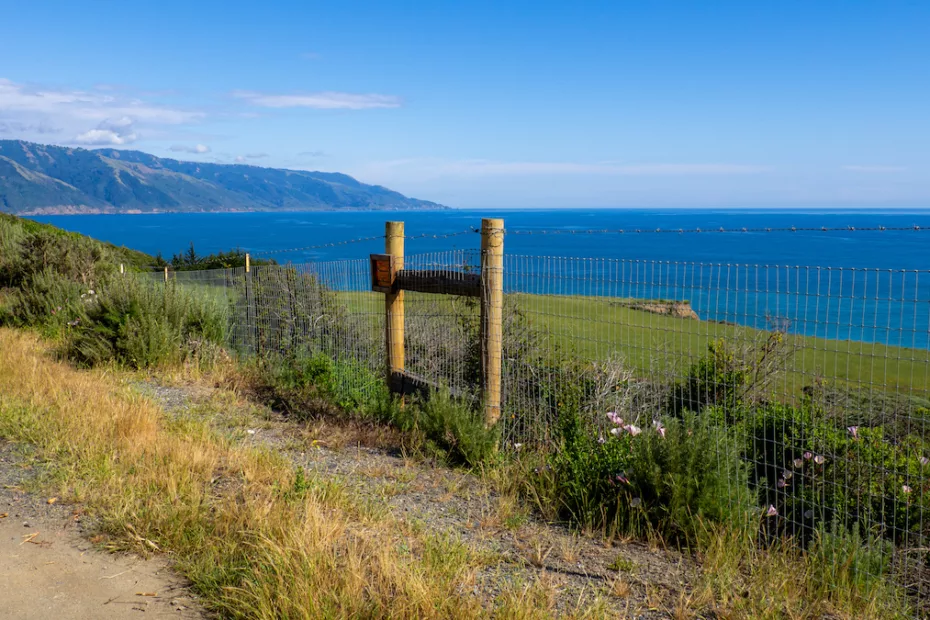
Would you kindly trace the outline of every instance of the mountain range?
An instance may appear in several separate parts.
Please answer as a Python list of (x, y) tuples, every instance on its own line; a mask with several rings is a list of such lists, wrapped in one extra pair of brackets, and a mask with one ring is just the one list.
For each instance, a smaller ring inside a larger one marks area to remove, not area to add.
[(0, 212), (21, 215), (81, 213), (113, 213), (287, 211), (373, 209), (442, 209), (444, 205), (408, 197), (380, 186), (364, 184), (346, 174), (269, 168), (246, 165), (188, 162), (154, 156), (143, 152), (108, 149), (93, 150), (38, 144), (15, 140), (0, 140)]

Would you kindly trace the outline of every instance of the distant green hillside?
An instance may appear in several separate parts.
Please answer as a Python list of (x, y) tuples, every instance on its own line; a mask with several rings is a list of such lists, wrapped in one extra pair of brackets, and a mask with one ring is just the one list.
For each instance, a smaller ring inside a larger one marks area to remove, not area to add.
[(436, 203), (410, 198), (383, 187), (364, 184), (345, 174), (275, 169), (252, 166), (186, 162), (161, 158), (137, 151), (93, 150), (42, 145), (20, 141), (0, 140), (0, 212), (16, 214), (156, 212), (286, 211), (346, 209), (415, 209), (444, 208)]

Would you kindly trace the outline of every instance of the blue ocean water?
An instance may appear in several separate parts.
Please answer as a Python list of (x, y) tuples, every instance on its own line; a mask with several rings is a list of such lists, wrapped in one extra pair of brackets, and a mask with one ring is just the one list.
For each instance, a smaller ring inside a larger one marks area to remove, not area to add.
[[(508, 231), (505, 244), (508, 261), (507, 288), (515, 291), (689, 300), (702, 319), (720, 320), (760, 327), (782, 323), (795, 332), (843, 340), (856, 340), (925, 349), (930, 347), (930, 210), (832, 211), (796, 210), (485, 210), (478, 211), (350, 212), (48, 216), (33, 218), (121, 245), (168, 257), (193, 243), (200, 254), (239, 247), (254, 254), (319, 245), (383, 234), (386, 219), (405, 221), (407, 255), (479, 247), (479, 236), (473, 232), (449, 237), (444, 235), (479, 228), (482, 217), (503, 217)], [(383, 239), (367, 242), (274, 253), (279, 263), (364, 258), (383, 249)], [(852, 228), (858, 230), (778, 232), (714, 232), (722, 227), (728, 230), (776, 228)], [(701, 229), (700, 233), (645, 233), (656, 230)], [(904, 228), (908, 230), (862, 231), (858, 228)]]

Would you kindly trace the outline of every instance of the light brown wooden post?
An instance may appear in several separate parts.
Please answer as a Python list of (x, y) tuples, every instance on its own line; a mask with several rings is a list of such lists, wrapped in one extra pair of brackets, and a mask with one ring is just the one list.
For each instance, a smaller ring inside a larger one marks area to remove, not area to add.
[[(392, 372), (405, 370), (404, 333), (404, 293), (401, 289), (393, 293), (385, 293), (386, 368), (388, 385), (390, 385)], [(403, 270), (404, 254), (404, 222), (389, 222), (385, 226), (385, 253), (394, 256), (395, 271)]]
[(124, 266), (121, 262), (120, 267), (120, 273), (121, 275), (124, 274)]
[(250, 272), (250, 257), (249, 253), (245, 253), (245, 272), (248, 273)]
[(485, 423), (489, 427), (497, 423), (501, 414), (502, 335), (503, 303), (503, 263), (504, 223), (503, 219), (484, 218), (482, 222), (481, 237), (481, 343), (482, 393), (484, 405)]
[(166, 284), (168, 283), (169, 279), (168, 271), (168, 267), (166, 265), (164, 268), (164, 280)]

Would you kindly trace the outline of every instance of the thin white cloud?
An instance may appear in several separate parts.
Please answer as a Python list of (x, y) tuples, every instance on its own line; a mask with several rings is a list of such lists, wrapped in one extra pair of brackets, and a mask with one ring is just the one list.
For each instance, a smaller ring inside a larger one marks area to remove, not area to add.
[(386, 173), (392, 172), (422, 174), (438, 177), (530, 176), (539, 175), (590, 175), (613, 176), (717, 176), (757, 174), (770, 171), (771, 167), (758, 165), (721, 163), (665, 163), (627, 164), (610, 162), (598, 163), (552, 162), (506, 162), (486, 160), (470, 160), (454, 161), (419, 159), (404, 159), (370, 164), (371, 171)]
[(135, 140), (135, 135), (131, 134), (125, 137), (111, 130), (93, 129), (76, 136), (74, 140), (78, 144), (106, 146), (107, 145), (123, 145), (131, 143)]
[(907, 167), (883, 165), (848, 165), (843, 167), (843, 169), (851, 172), (870, 173), (888, 173), (903, 172), (907, 170)]
[(240, 163), (242, 163), (246, 161), (246, 158), (243, 156), (236, 156), (235, 158), (235, 162)]
[(162, 126), (176, 126), (195, 122), (204, 117), (203, 112), (162, 105), (131, 96), (122, 89), (103, 90), (99, 87), (90, 91), (32, 86), (0, 77), (0, 115), (8, 128), (18, 128), (19, 137), (35, 139), (48, 132), (46, 128), (61, 128), (67, 135), (76, 136), (71, 142), (83, 144), (116, 145), (128, 144), (138, 139), (138, 132), (132, 130), (133, 124), (142, 124), (151, 130)]
[(195, 154), (203, 154), (211, 152), (211, 148), (209, 146), (201, 144), (197, 144), (192, 146), (186, 145), (173, 145), (168, 149), (173, 152), (179, 152)]
[(245, 157), (247, 159), (259, 159), (268, 157), (269, 155), (266, 153), (260, 152), (262, 153), (254, 153), (246, 154)]
[(134, 130), (132, 118), (124, 117), (112, 119), (107, 119), (101, 122), (96, 128), (80, 134), (75, 137), (74, 142), (87, 145), (98, 145), (105, 146), (130, 144), (139, 138)]
[(372, 94), (359, 94), (336, 92), (324, 92), (301, 94), (271, 94), (252, 91), (233, 91), (232, 96), (257, 106), (271, 108), (345, 109), (355, 110), (389, 108), (396, 108), (401, 106), (401, 99), (392, 95)]

